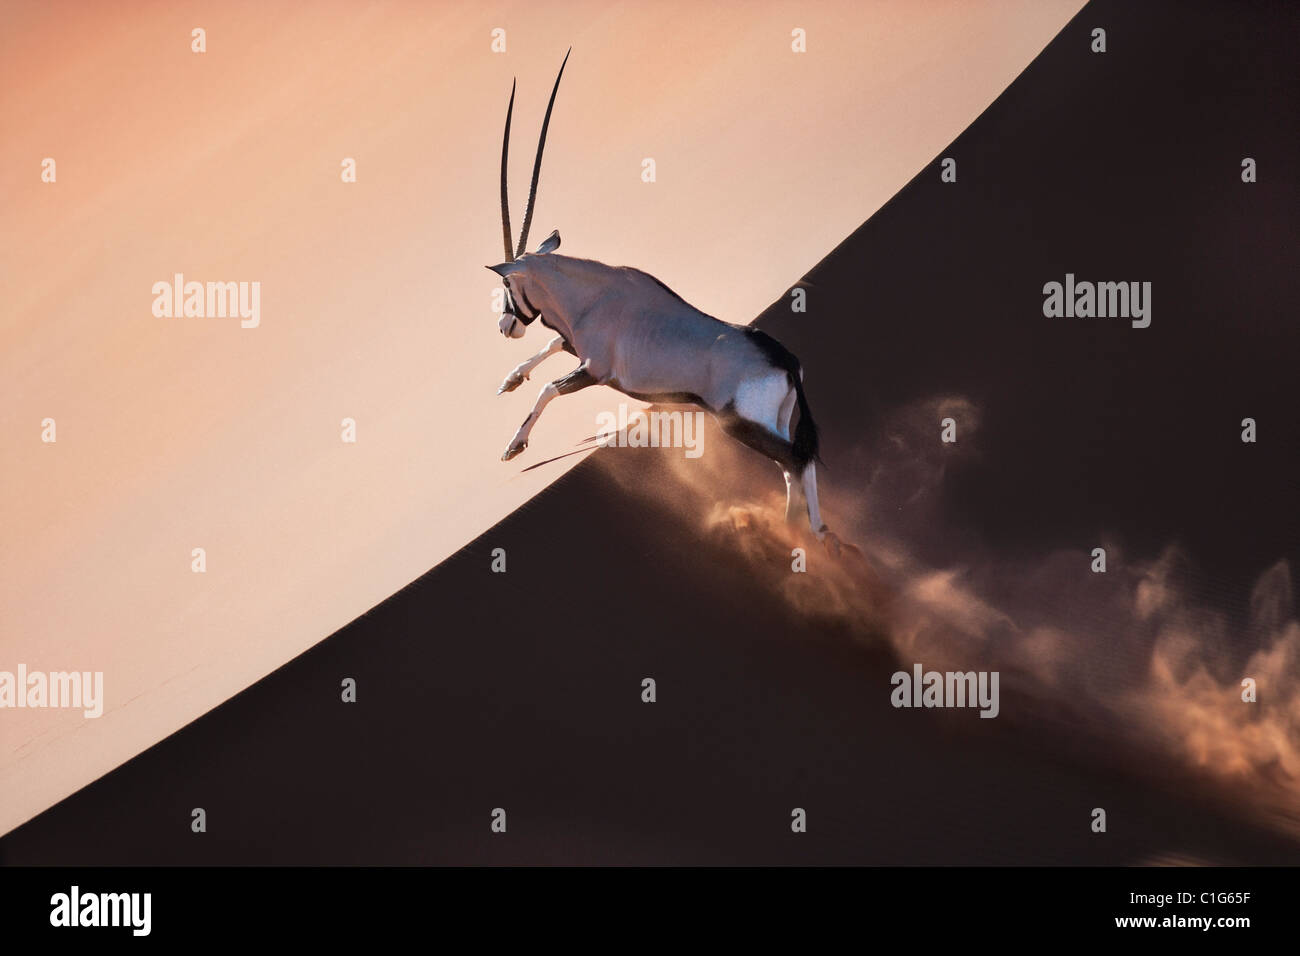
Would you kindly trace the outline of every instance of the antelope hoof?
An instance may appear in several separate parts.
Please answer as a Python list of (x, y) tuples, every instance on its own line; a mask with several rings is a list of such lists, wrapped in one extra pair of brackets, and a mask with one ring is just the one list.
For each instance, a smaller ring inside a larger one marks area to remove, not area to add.
[(856, 559), (860, 561), (864, 559), (862, 550), (855, 545), (842, 539), (833, 532), (826, 531), (822, 543), (830, 555), (834, 558), (842, 560)]
[(516, 443), (512, 442), (503, 454), (501, 458), (502, 461), (508, 461), (520, 454), (527, 448), (527, 441)]
[(499, 395), (512, 391), (519, 387), (522, 383), (528, 379), (527, 375), (515, 371), (508, 376), (499, 387), (496, 394)]

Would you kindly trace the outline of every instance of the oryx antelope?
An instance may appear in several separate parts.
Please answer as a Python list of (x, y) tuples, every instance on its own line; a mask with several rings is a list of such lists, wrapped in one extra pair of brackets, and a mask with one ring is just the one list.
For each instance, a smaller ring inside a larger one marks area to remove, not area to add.
[[(818, 435), (802, 386), (802, 371), (796, 357), (769, 335), (757, 329), (723, 322), (692, 307), (657, 279), (639, 270), (555, 254), (561, 239), (556, 230), (532, 253), (525, 253), (549, 121), (568, 55), (556, 78), (541, 130), (520, 238), (513, 250), (506, 173), (515, 89), (513, 85), (507, 112), (501, 162), (501, 200), (506, 261), (487, 267), (501, 276), (505, 287), (499, 328), (503, 335), (518, 339), (536, 319), (556, 333), (545, 348), (514, 369), (498, 388), (498, 394), (515, 390), (544, 359), (563, 350), (577, 357), (579, 364), (572, 372), (542, 387), (533, 409), (512, 438), (501, 459), (506, 462), (526, 450), (530, 433), (550, 400), (595, 385), (605, 385), (647, 402), (696, 405), (712, 413), (729, 435), (777, 462), (784, 471), (787, 489), (786, 517), (793, 520), (797, 490), (803, 495), (811, 528), (820, 540), (828, 532), (819, 513), (815, 460), (818, 454)], [(800, 412), (792, 436), (790, 425), (796, 404)]]

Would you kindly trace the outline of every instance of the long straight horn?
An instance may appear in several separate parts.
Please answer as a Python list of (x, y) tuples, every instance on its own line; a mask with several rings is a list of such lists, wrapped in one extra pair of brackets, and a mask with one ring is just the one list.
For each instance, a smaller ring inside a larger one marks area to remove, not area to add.
[(504, 244), (506, 261), (510, 261), (517, 257), (512, 254), (512, 231), (510, 221), (508, 194), (508, 154), (510, 138), (511, 121), (516, 84), (512, 81), (512, 89), (505, 124), (501, 162), (501, 198)]
[(568, 57), (571, 52), (570, 47), (562, 64), (550, 98), (542, 127), (534, 165), (528, 200), (520, 238), (517, 250), (511, 258), (517, 258), (523, 254), (525, 247), (534, 209), (534, 203), (539, 179), (543, 153), (547, 132), (556, 95)]

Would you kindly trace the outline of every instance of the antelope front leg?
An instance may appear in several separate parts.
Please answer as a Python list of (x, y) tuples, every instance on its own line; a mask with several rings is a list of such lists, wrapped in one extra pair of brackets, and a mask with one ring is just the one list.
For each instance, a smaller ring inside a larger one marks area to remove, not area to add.
[(547, 404), (555, 397), (571, 393), (598, 383), (597, 379), (589, 373), (585, 364), (565, 376), (543, 387), (532, 411), (519, 428), (502, 456), (502, 461), (508, 461), (519, 454), (527, 447), (529, 434)]
[(529, 375), (533, 369), (548, 357), (562, 350), (564, 345), (564, 340), (562, 336), (556, 336), (549, 344), (533, 356), (516, 367), (506, 378), (496, 391), (498, 395), (512, 391), (528, 379)]

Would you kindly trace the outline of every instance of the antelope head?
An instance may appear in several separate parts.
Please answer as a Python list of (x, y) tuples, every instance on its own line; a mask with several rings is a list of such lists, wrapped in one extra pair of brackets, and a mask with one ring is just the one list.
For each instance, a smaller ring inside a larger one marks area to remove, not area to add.
[[(508, 195), (508, 154), (515, 87), (513, 83), (506, 117), (501, 160), (501, 202), (505, 260), (499, 264), (486, 267), (501, 276), (504, 286), (504, 305), (499, 327), (502, 334), (510, 338), (522, 338), (527, 328), (540, 314), (528, 298), (528, 277), (522, 261), (531, 224), (547, 132), (556, 95), (568, 57), (566, 53), (550, 97), (541, 130), (521, 232), (517, 246), (513, 246)], [(560, 237), (557, 229), (537, 248), (537, 254), (550, 253), (560, 246)]]

